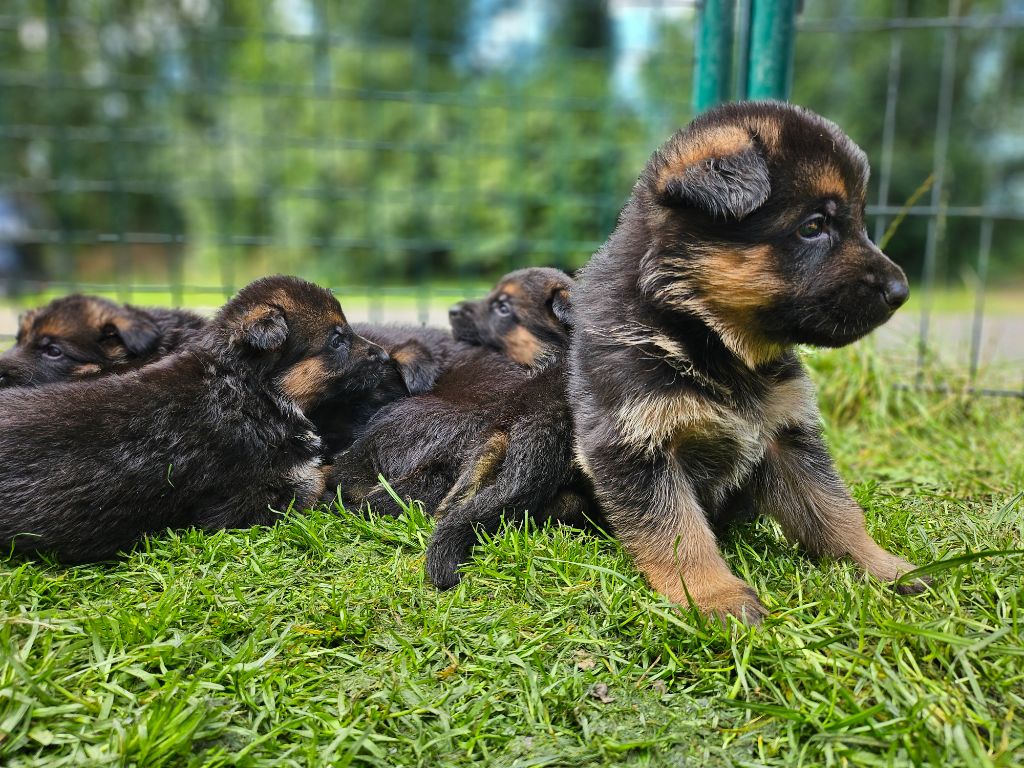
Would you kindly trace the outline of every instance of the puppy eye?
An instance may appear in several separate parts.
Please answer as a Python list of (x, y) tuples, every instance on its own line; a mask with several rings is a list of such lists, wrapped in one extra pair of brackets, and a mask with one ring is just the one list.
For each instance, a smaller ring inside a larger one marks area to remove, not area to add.
[(812, 240), (817, 238), (824, 234), (827, 222), (825, 217), (821, 215), (816, 215), (806, 221), (798, 228), (797, 233), (802, 239)]
[(42, 351), (45, 357), (52, 359), (60, 359), (63, 355), (63, 351), (56, 345), (50, 344), (43, 347)]
[(493, 311), (498, 315), (503, 317), (507, 316), (511, 314), (511, 307), (507, 301), (500, 301), (495, 303), (493, 307)]
[(329, 341), (329, 346), (335, 350), (339, 350), (346, 345), (347, 339), (340, 329), (334, 331)]

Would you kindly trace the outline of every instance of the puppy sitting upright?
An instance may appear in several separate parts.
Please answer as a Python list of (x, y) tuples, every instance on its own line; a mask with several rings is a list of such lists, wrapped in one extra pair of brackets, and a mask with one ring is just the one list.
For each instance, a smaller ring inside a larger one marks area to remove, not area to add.
[(793, 348), (797, 343), (836, 347), (856, 340), (887, 320), (909, 295), (905, 274), (867, 239), (864, 209), (869, 170), (865, 154), (834, 124), (801, 108), (778, 102), (728, 104), (702, 115), (656, 151), (639, 178), (611, 236), (577, 278), (570, 362), (570, 402), (574, 411), (578, 457), (592, 479), (607, 520), (653, 587), (673, 600), (719, 616), (730, 614), (757, 623), (766, 611), (751, 588), (731, 573), (716, 545), (712, 524), (745, 498), (780, 522), (787, 535), (813, 555), (850, 558), (873, 577), (891, 582), (915, 566), (881, 548), (866, 531), (863, 512), (844, 488), (823, 441), (812, 385)]
[(277, 277), (255, 281), (224, 306), (215, 319), (179, 352), (144, 368), (116, 377), (0, 391), (0, 547), (53, 553), (66, 563), (104, 559), (132, 546), (145, 535), (169, 527), (227, 528), (272, 523), (293, 501), (298, 508), (317, 502), (324, 489), (319, 439), (306, 415), (324, 398), (372, 390), (383, 374), (388, 355), (352, 332), (336, 299), (327, 291), (297, 278)]
[(0, 357), (0, 387), (38, 385), (130, 370), (149, 363), (174, 351), (206, 323), (205, 319), (189, 311), (156, 308), (144, 309), (115, 303), (104, 298), (76, 294), (52, 301), (44, 307), (27, 312), (20, 320), (16, 345)]

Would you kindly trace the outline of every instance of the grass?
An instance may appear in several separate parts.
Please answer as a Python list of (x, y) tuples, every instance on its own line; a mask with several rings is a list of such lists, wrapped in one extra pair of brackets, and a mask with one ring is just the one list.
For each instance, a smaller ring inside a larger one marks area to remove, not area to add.
[(14, 558), (0, 563), (0, 763), (11, 766), (110, 765), (140, 766), (491, 765), (501, 766), (1020, 765), (1024, 760), (1024, 593), (1020, 585), (1024, 542), (1024, 410), (1020, 401), (924, 395), (895, 388), (884, 366), (864, 347), (809, 356), (819, 382), (830, 443), (880, 542), (917, 563), (933, 563), (934, 587), (910, 598), (862, 578), (847, 563), (811, 563), (783, 541), (773, 523), (761, 522), (737, 532), (723, 544), (732, 567), (756, 587), (772, 614), (760, 630), (710, 623), (675, 611), (647, 587), (614, 541), (557, 528), (506, 531), (480, 546), (460, 588), (441, 595), (423, 581), (423, 554), (431, 524), (415, 508), (400, 519), (368, 519), (337, 511), (289, 512), (278, 527), (204, 535), (190, 530), (157, 538), (119, 563), (68, 568)]

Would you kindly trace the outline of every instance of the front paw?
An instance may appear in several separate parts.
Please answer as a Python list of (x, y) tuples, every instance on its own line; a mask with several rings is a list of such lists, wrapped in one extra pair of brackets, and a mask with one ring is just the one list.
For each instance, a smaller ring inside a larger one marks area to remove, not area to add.
[(696, 608), (704, 615), (716, 618), (724, 623), (730, 615), (745, 624), (753, 626), (759, 625), (768, 614), (767, 608), (761, 603), (755, 590), (742, 580), (727, 571), (721, 573), (717, 572), (707, 573), (688, 573), (682, 576), (675, 574), (675, 578), (661, 579), (659, 584), (651, 579), (653, 586), (682, 607), (691, 606)]

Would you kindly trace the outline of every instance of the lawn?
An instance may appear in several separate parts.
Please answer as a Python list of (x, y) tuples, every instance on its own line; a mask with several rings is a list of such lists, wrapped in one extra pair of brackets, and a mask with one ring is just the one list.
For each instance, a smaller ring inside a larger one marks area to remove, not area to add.
[(415, 510), (400, 519), (366, 519), (335, 511), (290, 512), (274, 529), (162, 536), (120, 563), (68, 568), (14, 558), (0, 564), (0, 762), (6, 765), (258, 766), (319, 765), (443, 766), (1010, 765), (1024, 764), (1024, 595), (1020, 589), (1024, 534), (1024, 402), (917, 393), (894, 386), (904, 379), (863, 347), (808, 356), (819, 384), (830, 444), (880, 543), (919, 564), (936, 563), (932, 589), (908, 598), (861, 577), (847, 563), (811, 563), (783, 541), (774, 523), (759, 522), (736, 532), (723, 544), (733, 568), (755, 586), (772, 613), (762, 628), (724, 627), (676, 611), (648, 589), (614, 541), (563, 529), (508, 530), (479, 548), (460, 588), (440, 595), (423, 580), (423, 552), (431, 524)]

